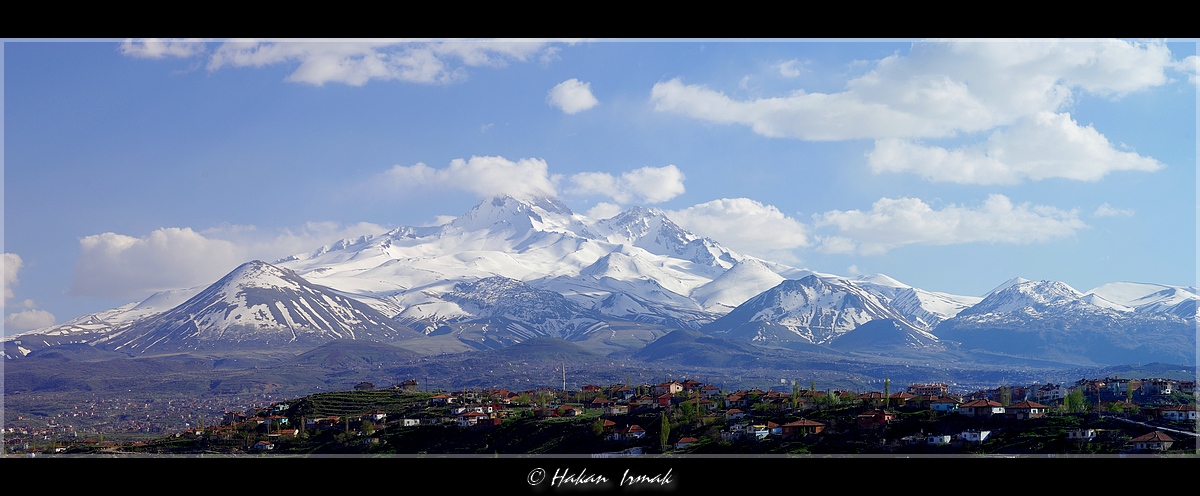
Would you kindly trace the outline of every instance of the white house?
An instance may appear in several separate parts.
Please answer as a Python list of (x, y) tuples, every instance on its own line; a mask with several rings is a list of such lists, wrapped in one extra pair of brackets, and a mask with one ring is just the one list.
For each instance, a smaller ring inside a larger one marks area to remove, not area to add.
[(927, 445), (946, 445), (950, 443), (952, 436), (948, 435), (930, 435), (925, 437), (925, 441)]
[(984, 430), (980, 431), (964, 431), (959, 435), (959, 439), (967, 442), (978, 443), (982, 443), (986, 438), (990, 436), (990, 430)]
[(1163, 407), (1160, 410), (1163, 418), (1168, 420), (1179, 421), (1193, 421), (1197, 420), (1197, 408), (1193, 405), (1178, 405)]
[(1070, 440), (1093, 441), (1097, 436), (1097, 429), (1075, 429), (1073, 430), (1067, 431), (1067, 439)]

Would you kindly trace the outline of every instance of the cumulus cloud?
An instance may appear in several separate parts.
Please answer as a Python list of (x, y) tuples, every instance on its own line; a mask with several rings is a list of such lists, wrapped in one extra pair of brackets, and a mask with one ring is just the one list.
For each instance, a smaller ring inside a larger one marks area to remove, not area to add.
[(1099, 206), (1092, 214), (1095, 217), (1132, 217), (1135, 212), (1131, 209), (1121, 209), (1112, 207), (1106, 202)]
[(978, 184), (1015, 184), (1025, 180), (1060, 178), (1084, 181), (1096, 181), (1113, 171), (1155, 171), (1164, 167), (1160, 162), (1133, 152), (1117, 150), (1108, 140), (1091, 126), (1081, 126), (1066, 113), (1041, 112), (1020, 120), (1012, 126), (996, 131), (984, 142), (951, 150), (900, 139), (885, 139), (877, 141), (873, 150), (867, 154), (869, 168), (875, 173), (890, 172), (907, 172), (919, 175), (930, 181)]
[(556, 197), (556, 185), (560, 177), (549, 175), (547, 163), (542, 159), (526, 158), (514, 161), (498, 156), (473, 156), (469, 160), (455, 159), (444, 169), (435, 169), (423, 163), (407, 166), (397, 165), (382, 173), (382, 185), (392, 190), (411, 191), (433, 189), (465, 190), (485, 198), (502, 195), (509, 195), (517, 198)]
[(667, 212), (668, 216), (682, 227), (699, 235), (715, 239), (739, 252), (761, 256), (773, 253), (777, 255), (785, 251), (810, 245), (807, 226), (783, 214), (778, 208), (746, 198), (725, 198), (695, 205), (684, 209)]
[(1176, 65), (1177, 70), (1187, 75), (1188, 79), (1191, 84), (1200, 84), (1200, 56), (1192, 55), (1185, 58)]
[(801, 62), (795, 59), (790, 60), (778, 63), (775, 67), (777, 68), (780, 75), (787, 78), (795, 78), (800, 76), (804, 70), (801, 66)]
[(4, 262), (3, 289), (5, 302), (14, 296), (13, 288), (18, 282), (18, 272), (23, 266), (23, 261), (19, 255), (14, 253), (4, 253)]
[(547, 97), (548, 103), (560, 109), (567, 114), (574, 114), (594, 107), (599, 103), (590, 90), (590, 83), (583, 82), (573, 78), (562, 82), (552, 88)]
[(623, 173), (618, 177), (608, 173), (598, 172), (585, 172), (572, 175), (569, 180), (571, 185), (566, 192), (579, 195), (601, 195), (609, 197), (619, 203), (660, 203), (671, 199), (685, 192), (683, 183), (685, 176), (674, 164), (657, 168), (649, 166)]
[(50, 326), (56, 324), (56, 317), (50, 312), (36, 308), (36, 304), (31, 300), (26, 299), (21, 304), (22, 310), (7, 314), (4, 320), (5, 329), (6, 333), (18, 332)]
[[(4, 331), (8, 333), (28, 330), (53, 325), (56, 320), (52, 313), (38, 309), (36, 303), (29, 298), (21, 302), (19, 306), (22, 310), (7, 314), (4, 320)], [(0, 307), (9, 308), (8, 301), (14, 297), (14, 287), (18, 282), (18, 272), (25, 265), (19, 254), (11, 253), (4, 253), (3, 282), (4, 297)]]
[(143, 39), (125, 39), (119, 47), (120, 53), (129, 57), (154, 59), (171, 58), (189, 58), (204, 53), (206, 46), (202, 39), (183, 39), (167, 40), (155, 38), (147, 38)]
[(978, 242), (1024, 244), (1047, 241), (1073, 236), (1077, 231), (1088, 227), (1080, 219), (1076, 210), (1065, 211), (1052, 207), (1024, 203), (1017, 205), (1004, 195), (992, 194), (976, 208), (952, 204), (938, 211), (918, 198), (884, 198), (875, 202), (870, 211), (830, 211), (814, 216), (814, 226), (820, 229), (829, 228), (835, 230), (837, 234), (820, 239), (818, 250), (829, 253), (881, 254), (898, 247), (915, 244), (928, 245), (946, 245)]
[(141, 299), (154, 292), (210, 284), (240, 264), (255, 259), (271, 261), (343, 239), (385, 232), (386, 228), (368, 223), (344, 225), (328, 222), (313, 222), (297, 228), (261, 230), (253, 226), (223, 226), (198, 232), (190, 228), (162, 228), (140, 237), (109, 232), (84, 237), (80, 241), (80, 253), (70, 291), (72, 295)]
[(592, 219), (598, 220), (611, 218), (621, 213), (622, 209), (620, 205), (604, 202), (598, 203), (586, 212), (586, 216)]
[(209, 72), (228, 67), (260, 67), (278, 65), (293, 65), (297, 67), (285, 80), (319, 86), (330, 82), (361, 86), (373, 80), (425, 83), (448, 83), (463, 79), (466, 75), (464, 67), (502, 67), (512, 62), (524, 62), (548, 51), (547, 43), (540, 41), (476, 41), (406, 42), (391, 40), (351, 40), (283, 41), (235, 40), (224, 43), (214, 51), (207, 64)]

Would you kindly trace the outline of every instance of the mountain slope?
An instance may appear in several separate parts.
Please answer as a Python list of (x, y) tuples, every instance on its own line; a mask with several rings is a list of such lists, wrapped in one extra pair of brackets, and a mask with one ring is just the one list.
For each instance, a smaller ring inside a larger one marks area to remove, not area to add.
[(379, 341), (393, 341), (418, 336), (415, 332), (398, 324), (367, 305), (328, 288), (310, 283), (293, 272), (261, 261), (251, 261), (240, 266), (212, 285), (173, 309), (137, 322), (104, 338), (100, 343), (108, 349), (137, 353), (261, 346), (265, 347), (293, 345), (314, 346), (336, 339), (359, 339)]
[(757, 344), (793, 347), (804, 344), (828, 344), (861, 325), (875, 320), (888, 319), (905, 323), (915, 333), (922, 335), (921, 342), (934, 343), (937, 338), (912, 326), (897, 312), (874, 294), (844, 279), (812, 275), (796, 280), (786, 280), (775, 287), (748, 300), (724, 316), (701, 328), (703, 332), (715, 336), (750, 341)]
[(1023, 281), (1002, 287), (991, 293), (980, 302), (939, 325), (934, 332), (940, 339), (960, 342), (966, 348), (1087, 365), (1165, 361), (1188, 364), (1196, 364), (1196, 344), (1195, 321), (1167, 314), (1141, 314), (1113, 308), (1111, 302), (1096, 299), (1058, 281)]

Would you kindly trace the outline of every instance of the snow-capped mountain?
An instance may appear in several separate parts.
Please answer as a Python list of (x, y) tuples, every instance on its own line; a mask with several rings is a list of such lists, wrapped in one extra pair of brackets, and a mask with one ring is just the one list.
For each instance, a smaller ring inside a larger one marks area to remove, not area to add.
[(479, 317), (452, 300), (458, 285), (496, 276), (519, 281), (535, 289), (557, 292), (581, 307), (615, 319), (627, 317), (641, 321), (672, 322), (710, 321), (720, 315), (708, 310), (688, 295), (746, 258), (712, 241), (680, 228), (658, 209), (635, 207), (609, 219), (593, 220), (574, 213), (556, 199), (519, 199), (503, 195), (483, 202), (449, 223), (431, 228), (400, 228), (379, 236), (347, 241), (278, 261), (306, 278), (351, 294), (373, 299), (376, 308), (403, 321), (432, 330), (445, 322), (460, 322)]
[(910, 323), (920, 329), (927, 331), (931, 330), (941, 322), (954, 316), (963, 310), (981, 301), (982, 297), (955, 295), (912, 287), (883, 274), (871, 274), (857, 277), (851, 280), (856, 285), (874, 293), (882, 299), (886, 301)]
[(751, 298), (701, 330), (713, 336), (745, 340), (757, 343), (788, 346), (793, 343), (828, 344), (868, 322), (889, 319), (899, 323), (922, 337), (923, 342), (936, 343), (938, 338), (915, 327), (879, 297), (844, 278), (814, 274), (800, 279), (786, 280), (769, 290)]
[(1122, 306), (1124, 310), (1145, 314), (1155, 314), (1172, 315), (1185, 319), (1195, 320), (1197, 315), (1197, 303), (1200, 299), (1194, 286), (1171, 286), (1158, 284), (1123, 282), (1104, 284), (1087, 292)]
[(1013, 318), (1027, 318), (1036, 317), (1047, 312), (1081, 309), (1089, 310), (1093, 307), (1098, 310), (1105, 306), (1088, 303), (1084, 298), (1084, 294), (1064, 283), (1057, 281), (1030, 281), (1026, 280), (1009, 285), (1005, 285), (991, 292), (978, 303), (958, 313), (959, 320), (972, 319), (977, 321), (996, 318), (1004, 319)]
[(777, 285), (785, 280), (783, 276), (770, 269), (767, 265), (756, 259), (748, 258), (735, 264), (731, 268), (709, 282), (693, 290), (689, 296), (703, 306), (706, 310), (725, 313), (749, 299)]
[(336, 339), (358, 339), (388, 342), (416, 336), (416, 332), (404, 327), (360, 301), (344, 296), (329, 288), (310, 283), (291, 271), (260, 261), (251, 261), (240, 266), (218, 281), (172, 309), (134, 322), (105, 336), (96, 343), (109, 349), (134, 353), (160, 352), (256, 345), (281, 346), (296, 344), (317, 345)]
[(1195, 318), (1184, 318), (1168, 313), (1144, 313), (1132, 311), (1128, 304), (1111, 301), (1094, 292), (1085, 294), (1059, 281), (1014, 280), (989, 293), (983, 300), (940, 324), (933, 332), (941, 339), (960, 342), (964, 347), (1020, 356), (1041, 358), (1072, 363), (1127, 363), (1141, 361), (1169, 361), (1196, 364)]
[(203, 290), (204, 285), (191, 288), (158, 292), (140, 302), (133, 302), (111, 309), (78, 317), (56, 325), (36, 329), (5, 337), (3, 344), (3, 352), (6, 359), (18, 358), (39, 349), (60, 344), (85, 344), (103, 340), (113, 331), (127, 326), (134, 322), (169, 310)]
[(536, 289), (519, 281), (498, 276), (456, 284), (454, 291), (443, 296), (445, 300), (455, 303), (472, 317), (463, 322), (485, 322), (493, 325), (493, 332), (505, 334), (501, 337), (491, 337), (497, 341), (511, 344), (535, 337), (553, 337), (569, 339), (608, 327), (604, 321), (592, 312), (567, 299), (557, 292)]
[[(712, 336), (799, 349), (830, 346), (847, 351), (885, 352), (890, 348), (937, 350), (950, 340), (989, 352), (1068, 359), (1074, 355), (1098, 362), (1130, 356), (1195, 363), (1196, 288), (1135, 283), (1113, 283), (1082, 293), (1061, 282), (1011, 279), (981, 297), (932, 292), (877, 274), (849, 278), (802, 269), (735, 253), (714, 240), (686, 231), (657, 209), (634, 207), (608, 219), (588, 219), (553, 198), (521, 199), (503, 196), (481, 202), (451, 222), (431, 227), (400, 227), (381, 234), (346, 239), (271, 263), (249, 262), (210, 286), (158, 293), (145, 300), (4, 339), (6, 358), (62, 343), (85, 343), (128, 352), (181, 350), (230, 343), (276, 346), (317, 343), (336, 338), (393, 341), (431, 339), (429, 349), (494, 348), (545, 335), (583, 341), (605, 330), (615, 342), (646, 342), (645, 331), (660, 334), (675, 329), (700, 330)], [(615, 336), (619, 329), (643, 333), (635, 340)]]

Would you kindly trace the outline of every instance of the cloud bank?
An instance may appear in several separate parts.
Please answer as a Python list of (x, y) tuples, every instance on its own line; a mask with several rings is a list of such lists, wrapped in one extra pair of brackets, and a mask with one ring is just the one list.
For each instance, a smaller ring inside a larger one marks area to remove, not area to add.
[(874, 173), (906, 172), (918, 175), (930, 181), (969, 184), (1015, 184), (1028, 180), (1035, 181), (1056, 178), (1084, 181), (1097, 181), (1114, 171), (1141, 171), (1150, 172), (1162, 169), (1164, 165), (1154, 159), (1140, 156), (1136, 153), (1118, 150), (1102, 135), (1090, 126), (1081, 126), (1066, 113), (1040, 112), (1004, 129), (996, 131), (984, 142), (951, 150), (900, 139), (876, 140), (875, 147), (867, 156), (868, 165)]
[[(1168, 83), (1167, 70), (1195, 74), (1194, 63), (1175, 61), (1163, 42), (1131, 42), (1119, 40), (1030, 40), (915, 42), (907, 55), (894, 54), (875, 63), (869, 72), (848, 81), (844, 91), (833, 93), (810, 93), (799, 89), (785, 96), (739, 100), (701, 84), (688, 84), (678, 77), (653, 85), (650, 101), (656, 111), (673, 113), (708, 122), (746, 126), (762, 136), (817, 141), (866, 139), (879, 140), (869, 162), (874, 172), (916, 172), (929, 180), (989, 184), (1058, 177), (1093, 181), (1114, 170), (1156, 171), (1162, 164), (1130, 152), (1117, 151), (1095, 128), (1080, 126), (1063, 110), (1084, 94), (1113, 98)], [(912, 140), (956, 137), (995, 130), (986, 143), (950, 150), (919, 145)], [(1033, 172), (1035, 147), (1019, 140), (1028, 136), (1053, 145), (1050, 157), (1040, 160), (1049, 173), (1041, 176)], [(794, 64), (784, 63), (776, 66), (783, 76), (799, 75)], [(1072, 152), (1084, 152), (1085, 158), (1077, 158)]]
[[(220, 44), (208, 57), (206, 68), (211, 73), (225, 68), (260, 67), (283, 65), (296, 66), (285, 81), (321, 86), (327, 83), (339, 83), (358, 87), (374, 80), (433, 84), (456, 82), (466, 77), (465, 67), (502, 67), (514, 62), (526, 62), (534, 59), (549, 60), (558, 50), (543, 41), (506, 40), (502, 41), (452, 41), (438, 42), (383, 40), (314, 40), (288, 41), (232, 40)], [(182, 40), (143, 39), (139, 40), (125, 40), (120, 47), (121, 54), (138, 58), (191, 57), (205, 54), (205, 44)]]
[(203, 40), (194, 39), (167, 40), (155, 38), (146, 38), (137, 40), (127, 39), (122, 42), (118, 49), (121, 54), (135, 58), (161, 59), (166, 58), (188, 58), (202, 54), (206, 49), (206, 45)]
[(409, 166), (396, 165), (382, 174), (382, 184), (390, 190), (409, 192), (425, 190), (458, 190), (467, 191), (484, 198), (502, 195), (508, 195), (518, 198), (553, 197), (557, 195), (556, 183), (560, 180), (560, 176), (551, 176), (546, 162), (542, 159), (525, 158), (514, 161), (498, 156), (473, 156), (469, 159), (453, 159), (446, 168), (436, 169), (422, 163)]
[(242, 263), (256, 259), (272, 261), (294, 254), (306, 252), (342, 239), (384, 233), (387, 228), (369, 223), (345, 225), (329, 222), (313, 222), (295, 229), (261, 230), (251, 226), (223, 226), (198, 232), (190, 228), (162, 228), (140, 237), (108, 232), (84, 237), (80, 241), (80, 254), (69, 293), (79, 296), (140, 299), (154, 292), (211, 284)]
[(1071, 237), (1078, 231), (1087, 227), (1080, 219), (1077, 210), (1064, 211), (1053, 207), (1027, 204), (1015, 204), (1005, 196), (993, 193), (977, 208), (950, 204), (939, 211), (917, 198), (880, 199), (873, 204), (871, 210), (830, 211), (814, 216), (814, 226), (820, 229), (830, 229), (837, 234), (820, 236), (819, 251), (830, 253), (882, 254), (892, 249), (909, 245), (947, 245), (980, 242), (1018, 244), (1036, 243)]
[[(453, 159), (447, 167), (439, 169), (420, 163), (409, 166), (397, 165), (386, 171), (367, 186), (376, 189), (382, 187), (390, 194), (397, 192), (413, 193), (434, 190), (453, 190), (470, 192), (481, 198), (507, 195), (519, 198), (557, 197), (565, 176), (550, 173), (546, 160), (534, 158), (523, 158), (515, 161), (499, 156), (474, 156), (469, 159)], [(615, 176), (605, 172), (588, 172), (576, 173), (565, 179), (568, 184), (563, 192), (581, 196), (603, 196), (620, 203), (661, 203), (684, 193), (684, 173), (673, 164), (662, 167), (644, 167)]]

